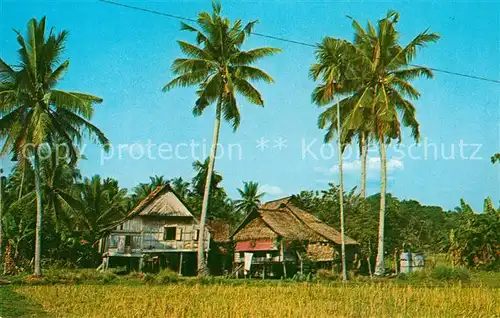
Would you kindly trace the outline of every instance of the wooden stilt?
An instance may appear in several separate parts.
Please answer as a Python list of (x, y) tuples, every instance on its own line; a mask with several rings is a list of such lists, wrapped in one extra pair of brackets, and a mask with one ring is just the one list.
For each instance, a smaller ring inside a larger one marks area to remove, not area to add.
[(178, 274), (181, 276), (182, 276), (182, 272), (183, 258), (183, 254), (184, 253), (180, 252), (179, 268)]
[(281, 258), (283, 269), (283, 273), (285, 279), (287, 277), (286, 268), (284, 252), (283, 240), (281, 240), (280, 249)]
[(139, 259), (139, 272), (142, 273), (143, 271), (144, 262), (144, 258), (141, 256)]

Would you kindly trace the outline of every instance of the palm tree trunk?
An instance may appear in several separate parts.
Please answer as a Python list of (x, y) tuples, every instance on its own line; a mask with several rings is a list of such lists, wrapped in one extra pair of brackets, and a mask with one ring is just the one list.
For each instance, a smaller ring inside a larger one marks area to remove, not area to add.
[(340, 120), (340, 107), (338, 99), (337, 102), (337, 119), (338, 141), (339, 163), (339, 198), (340, 212), (341, 234), (341, 254), (342, 268), (342, 272), (343, 282), (347, 281), (347, 272), (346, 263), (345, 246), (344, 223), (343, 193), (343, 169), (342, 146), (342, 142), (341, 133), (342, 135)]
[(3, 254), (2, 251), (3, 244), (2, 225), (2, 215), (3, 209), (2, 211), (3, 205), (3, 201), (2, 203), (3, 196), (2, 198), (3, 186), (2, 181), (3, 175), (2, 177), (3, 171), (3, 169), (0, 169), (0, 265), (2, 262), (3, 257), (2, 259)]
[(375, 272), (375, 276), (380, 276), (384, 274), (384, 231), (385, 217), (386, 183), (386, 165), (387, 161), (386, 156), (386, 148), (385, 143), (383, 137), (379, 138), (380, 150), (381, 172), (381, 181), (380, 202), (379, 223), (378, 244), (376, 265)]
[(208, 269), (205, 257), (205, 248), (204, 244), (205, 232), (205, 226), (206, 222), (209, 199), (213, 173), (215, 164), (215, 159), (217, 151), (217, 146), (219, 137), (219, 133), (221, 121), (221, 116), (222, 98), (219, 98), (217, 105), (216, 113), (216, 117), (214, 125), (211, 153), (209, 159), (208, 167), (204, 192), (201, 215), (200, 224), (200, 230), (198, 240), (198, 276), (204, 276), (208, 275)]
[(35, 246), (34, 269), (34, 276), (41, 276), (41, 250), (42, 228), (42, 222), (43, 212), (42, 197), (40, 169), (40, 165), (38, 153), (38, 148), (39, 147), (35, 148), (34, 161), (35, 185), (37, 208), (36, 223)]
[(368, 145), (366, 141), (366, 137), (364, 132), (361, 132), (360, 139), (361, 161), (361, 190), (360, 192), (362, 200), (366, 198), (366, 182), (367, 162), (367, 151)]

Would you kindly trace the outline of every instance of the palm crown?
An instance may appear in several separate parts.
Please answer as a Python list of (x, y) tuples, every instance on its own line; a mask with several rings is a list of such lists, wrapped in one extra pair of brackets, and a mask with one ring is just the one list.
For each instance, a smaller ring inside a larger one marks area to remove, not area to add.
[[(352, 137), (354, 131), (368, 131), (378, 138), (383, 137), (402, 139), (401, 124), (411, 128), (413, 138), (419, 140), (419, 125), (417, 121), (415, 108), (411, 100), (420, 98), (420, 93), (408, 81), (423, 76), (430, 78), (434, 75), (429, 68), (419, 66), (411, 67), (410, 64), (416, 55), (417, 48), (425, 46), (429, 42), (435, 42), (439, 36), (426, 30), (413, 39), (409, 44), (404, 47), (399, 44), (399, 34), (395, 28), (399, 18), (397, 13), (390, 11), (384, 19), (379, 20), (376, 29), (370, 22), (365, 30), (357, 21), (353, 20), (353, 27), (355, 32), (354, 43), (330, 38), (326, 38), (319, 46), (317, 53), (318, 63), (311, 66), (311, 77), (315, 80), (319, 79), (323, 82), (313, 91), (313, 101), (320, 105), (324, 105), (333, 100), (334, 94), (344, 97), (340, 102), (343, 118), (342, 123), (348, 132), (345, 138)], [(328, 126), (329, 133), (326, 138), (331, 138), (336, 126), (336, 110), (328, 109), (320, 116), (319, 125), (323, 128)]]
[(14, 69), (0, 58), (0, 122), (0, 139), (5, 140), (2, 153), (12, 150), (19, 160), (25, 146), (30, 143), (36, 146), (57, 140), (67, 145), (73, 162), (77, 160), (78, 154), (72, 142), (82, 140), (82, 133), (84, 129), (100, 143), (107, 147), (109, 142), (102, 132), (89, 122), (93, 112), (93, 104), (102, 102), (101, 98), (92, 95), (75, 92), (69, 92), (55, 89), (58, 82), (63, 76), (69, 67), (69, 60), (61, 61), (61, 57), (68, 32), (63, 31), (56, 35), (52, 28), (47, 35), (45, 28), (45, 17), (38, 22), (34, 19), (29, 20), (27, 36), (23, 37), (20, 33), (16, 31), (19, 48), (20, 67)]
[(280, 52), (277, 48), (265, 47), (245, 51), (240, 48), (257, 21), (251, 22), (243, 26), (241, 20), (236, 20), (232, 25), (229, 19), (221, 17), (221, 5), (213, 3), (214, 13), (203, 12), (198, 15), (197, 23), (201, 29), (182, 23), (182, 29), (196, 33), (196, 45), (182, 41), (178, 41), (181, 50), (188, 57), (175, 59), (171, 69), (178, 76), (169, 82), (162, 90), (167, 91), (176, 86), (198, 86), (197, 99), (193, 111), (194, 115), (201, 115), (207, 106), (217, 101), (226, 120), (231, 122), (234, 130), (238, 128), (240, 121), (240, 113), (236, 98), (236, 93), (242, 94), (249, 102), (260, 106), (264, 104), (261, 94), (250, 82), (261, 80), (268, 83), (273, 83), (273, 78), (260, 69), (250, 65), (262, 58)]

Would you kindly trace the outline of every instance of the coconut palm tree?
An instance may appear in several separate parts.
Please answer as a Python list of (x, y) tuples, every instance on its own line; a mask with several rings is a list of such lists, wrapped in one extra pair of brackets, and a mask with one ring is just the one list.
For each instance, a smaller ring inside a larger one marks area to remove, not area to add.
[(153, 189), (154, 189), (160, 186), (164, 186), (164, 185), (168, 184), (168, 180), (165, 179), (164, 176), (160, 176), (156, 175), (151, 177), (150, 178), (150, 183)]
[(495, 164), (495, 163), (500, 161), (500, 153), (495, 153), (497, 154), (494, 154), (491, 158), (492, 163)]
[(169, 182), (173, 189), (181, 198), (186, 199), (190, 193), (190, 183), (186, 181), (181, 177), (170, 179)]
[(140, 184), (136, 186), (132, 189), (131, 200), (132, 204), (132, 208), (134, 207), (147, 197), (150, 194), (155, 190), (151, 183), (138, 183)]
[[(206, 158), (204, 162), (199, 161), (197, 160), (192, 163), (192, 166), (196, 173), (192, 180), (192, 183), (194, 191), (197, 195), (202, 196), (204, 195), (205, 183), (206, 182), (209, 169), (209, 158)], [(217, 172), (213, 170), (212, 175), (210, 189), (211, 194), (221, 188), (219, 186), (223, 179), (222, 175), (218, 174)]]
[(126, 214), (128, 205), (126, 195), (128, 189), (120, 188), (117, 181), (113, 179), (107, 178), (103, 180), (98, 174), (90, 178), (85, 178), (82, 184), (78, 185), (80, 189), (79, 193), (83, 208), (78, 218), (81, 227), (80, 231), (85, 230), (95, 240), (104, 229), (114, 222), (123, 218)]
[(261, 198), (267, 193), (263, 192), (259, 192), (259, 184), (256, 182), (249, 181), (251, 182), (244, 182), (243, 181), (244, 185), (243, 189), (237, 189), (241, 197), (242, 198), (235, 201), (235, 206), (238, 211), (242, 211), (247, 214), (257, 210), (261, 203)]
[(312, 97), (313, 102), (320, 106), (326, 105), (333, 102), (336, 98), (336, 103), (321, 114), (318, 123), (319, 128), (323, 128), (330, 122), (329, 128), (325, 138), (325, 142), (330, 142), (336, 131), (338, 135), (339, 185), (338, 193), (340, 213), (341, 235), (341, 248), (343, 281), (347, 280), (346, 258), (345, 251), (344, 234), (343, 183), (342, 156), (346, 143), (352, 141), (352, 133), (357, 127), (352, 128), (348, 126), (341, 127), (343, 119), (350, 109), (352, 109), (350, 99), (343, 99), (341, 108), (340, 96), (345, 95), (349, 95), (354, 89), (355, 85), (359, 82), (356, 78), (358, 76), (358, 70), (355, 63), (350, 59), (356, 58), (354, 45), (346, 41), (327, 37), (318, 46), (316, 53), (316, 58), (317, 62), (311, 66), (310, 73), (310, 77), (314, 80), (320, 82), (313, 92)]
[(187, 57), (176, 59), (172, 65), (172, 72), (178, 76), (169, 82), (162, 90), (167, 91), (175, 87), (198, 86), (197, 98), (193, 111), (194, 116), (200, 116), (210, 104), (216, 103), (215, 119), (212, 144), (205, 187), (203, 198), (198, 249), (198, 271), (200, 275), (206, 274), (205, 252), (203, 243), (211, 181), (218, 141), (221, 116), (232, 125), (234, 132), (238, 128), (240, 121), (240, 112), (236, 97), (237, 93), (243, 96), (252, 104), (263, 106), (264, 102), (260, 93), (250, 82), (255, 81), (273, 82), (273, 78), (260, 69), (252, 66), (256, 61), (279, 52), (276, 48), (266, 47), (243, 51), (242, 46), (257, 21), (250, 22), (244, 26), (240, 20), (236, 20), (233, 24), (228, 18), (221, 16), (221, 5), (213, 1), (213, 13), (203, 12), (198, 15), (197, 21), (199, 28), (182, 23), (182, 29), (196, 33), (196, 44), (178, 41), (181, 50)]
[(360, 127), (367, 112), (371, 113), (368, 121), (373, 135), (379, 144), (381, 167), (381, 188), (379, 222), (379, 232), (376, 267), (376, 275), (382, 275), (384, 271), (384, 232), (387, 167), (386, 146), (392, 139), (402, 140), (401, 126), (411, 127), (411, 135), (417, 142), (419, 138), (419, 124), (416, 118), (416, 109), (411, 100), (417, 100), (421, 95), (419, 91), (410, 84), (411, 80), (424, 76), (431, 79), (433, 75), (431, 70), (425, 67), (413, 66), (411, 64), (415, 57), (418, 49), (438, 40), (440, 36), (427, 30), (418, 35), (404, 47), (399, 43), (399, 34), (396, 28), (399, 18), (399, 13), (390, 10), (386, 17), (378, 21), (376, 29), (369, 21), (366, 31), (357, 21), (353, 20), (353, 27), (355, 32), (354, 41), (357, 59), (363, 63), (361, 85), (357, 85), (356, 91), (352, 94), (357, 98), (345, 120), (350, 128)]
[(50, 146), (56, 140), (63, 143), (66, 147), (72, 163), (77, 162), (78, 154), (75, 143), (81, 142), (84, 132), (108, 149), (109, 141), (100, 130), (89, 122), (93, 114), (93, 105), (102, 102), (102, 98), (82, 93), (59, 90), (55, 88), (59, 81), (69, 68), (69, 60), (61, 61), (68, 32), (64, 31), (57, 34), (52, 30), (46, 31), (46, 18), (39, 20), (32, 19), (28, 22), (26, 37), (16, 31), (17, 41), (20, 46), (18, 68), (12, 68), (0, 58), (0, 128), (0, 140), (4, 143), (1, 154), (11, 152), (19, 162), (28, 159), (33, 166), (35, 173), (35, 183), (37, 208), (34, 274), (40, 277), (41, 273), (40, 259), (41, 255), (42, 227), (43, 212), (40, 153), (45, 144)]

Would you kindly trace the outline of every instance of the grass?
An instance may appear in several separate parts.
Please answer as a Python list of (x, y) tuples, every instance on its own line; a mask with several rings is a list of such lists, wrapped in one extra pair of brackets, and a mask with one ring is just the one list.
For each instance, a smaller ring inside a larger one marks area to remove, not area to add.
[(491, 317), (500, 316), (499, 289), (484, 287), (467, 287), (457, 284), (447, 287), (425, 287), (403, 286), (392, 284), (375, 284), (332, 286), (317, 283), (313, 284), (304, 283), (284, 284), (277, 283), (258, 286), (251, 284), (232, 286), (218, 284), (196, 285), (175, 284), (165, 285), (61, 285), (17, 286), (14, 291), (40, 304), (53, 317), (252, 317), (301, 317), (305, 316), (328, 317), (336, 316), (353, 317), (411, 317), (451, 317), (460, 316)]
[(463, 316), (486, 317), (500, 317), (500, 273), (468, 271), (437, 266), (436, 268), (397, 277), (370, 280), (363, 276), (350, 276), (350, 280), (346, 285), (329, 271), (319, 272), (316, 278), (302, 282), (291, 279), (285, 280), (261, 280), (227, 279), (219, 277), (200, 279), (192, 277), (178, 277), (176, 273), (167, 270), (155, 275), (134, 273), (119, 276), (112, 272), (97, 272), (93, 270), (46, 270), (41, 281), (26, 275), (6, 278), (12, 283), (8, 287), (0, 286), (0, 317), (24, 317), (48, 315), (52, 317), (250, 317), (291, 317), (312, 316), (323, 317), (332, 316), (355, 317), (411, 317), (450, 317)]
[(9, 317), (43, 317), (47, 316), (42, 307), (33, 301), (22, 295), (18, 293), (14, 292), (10, 286), (0, 286), (0, 317), (4, 318)]

